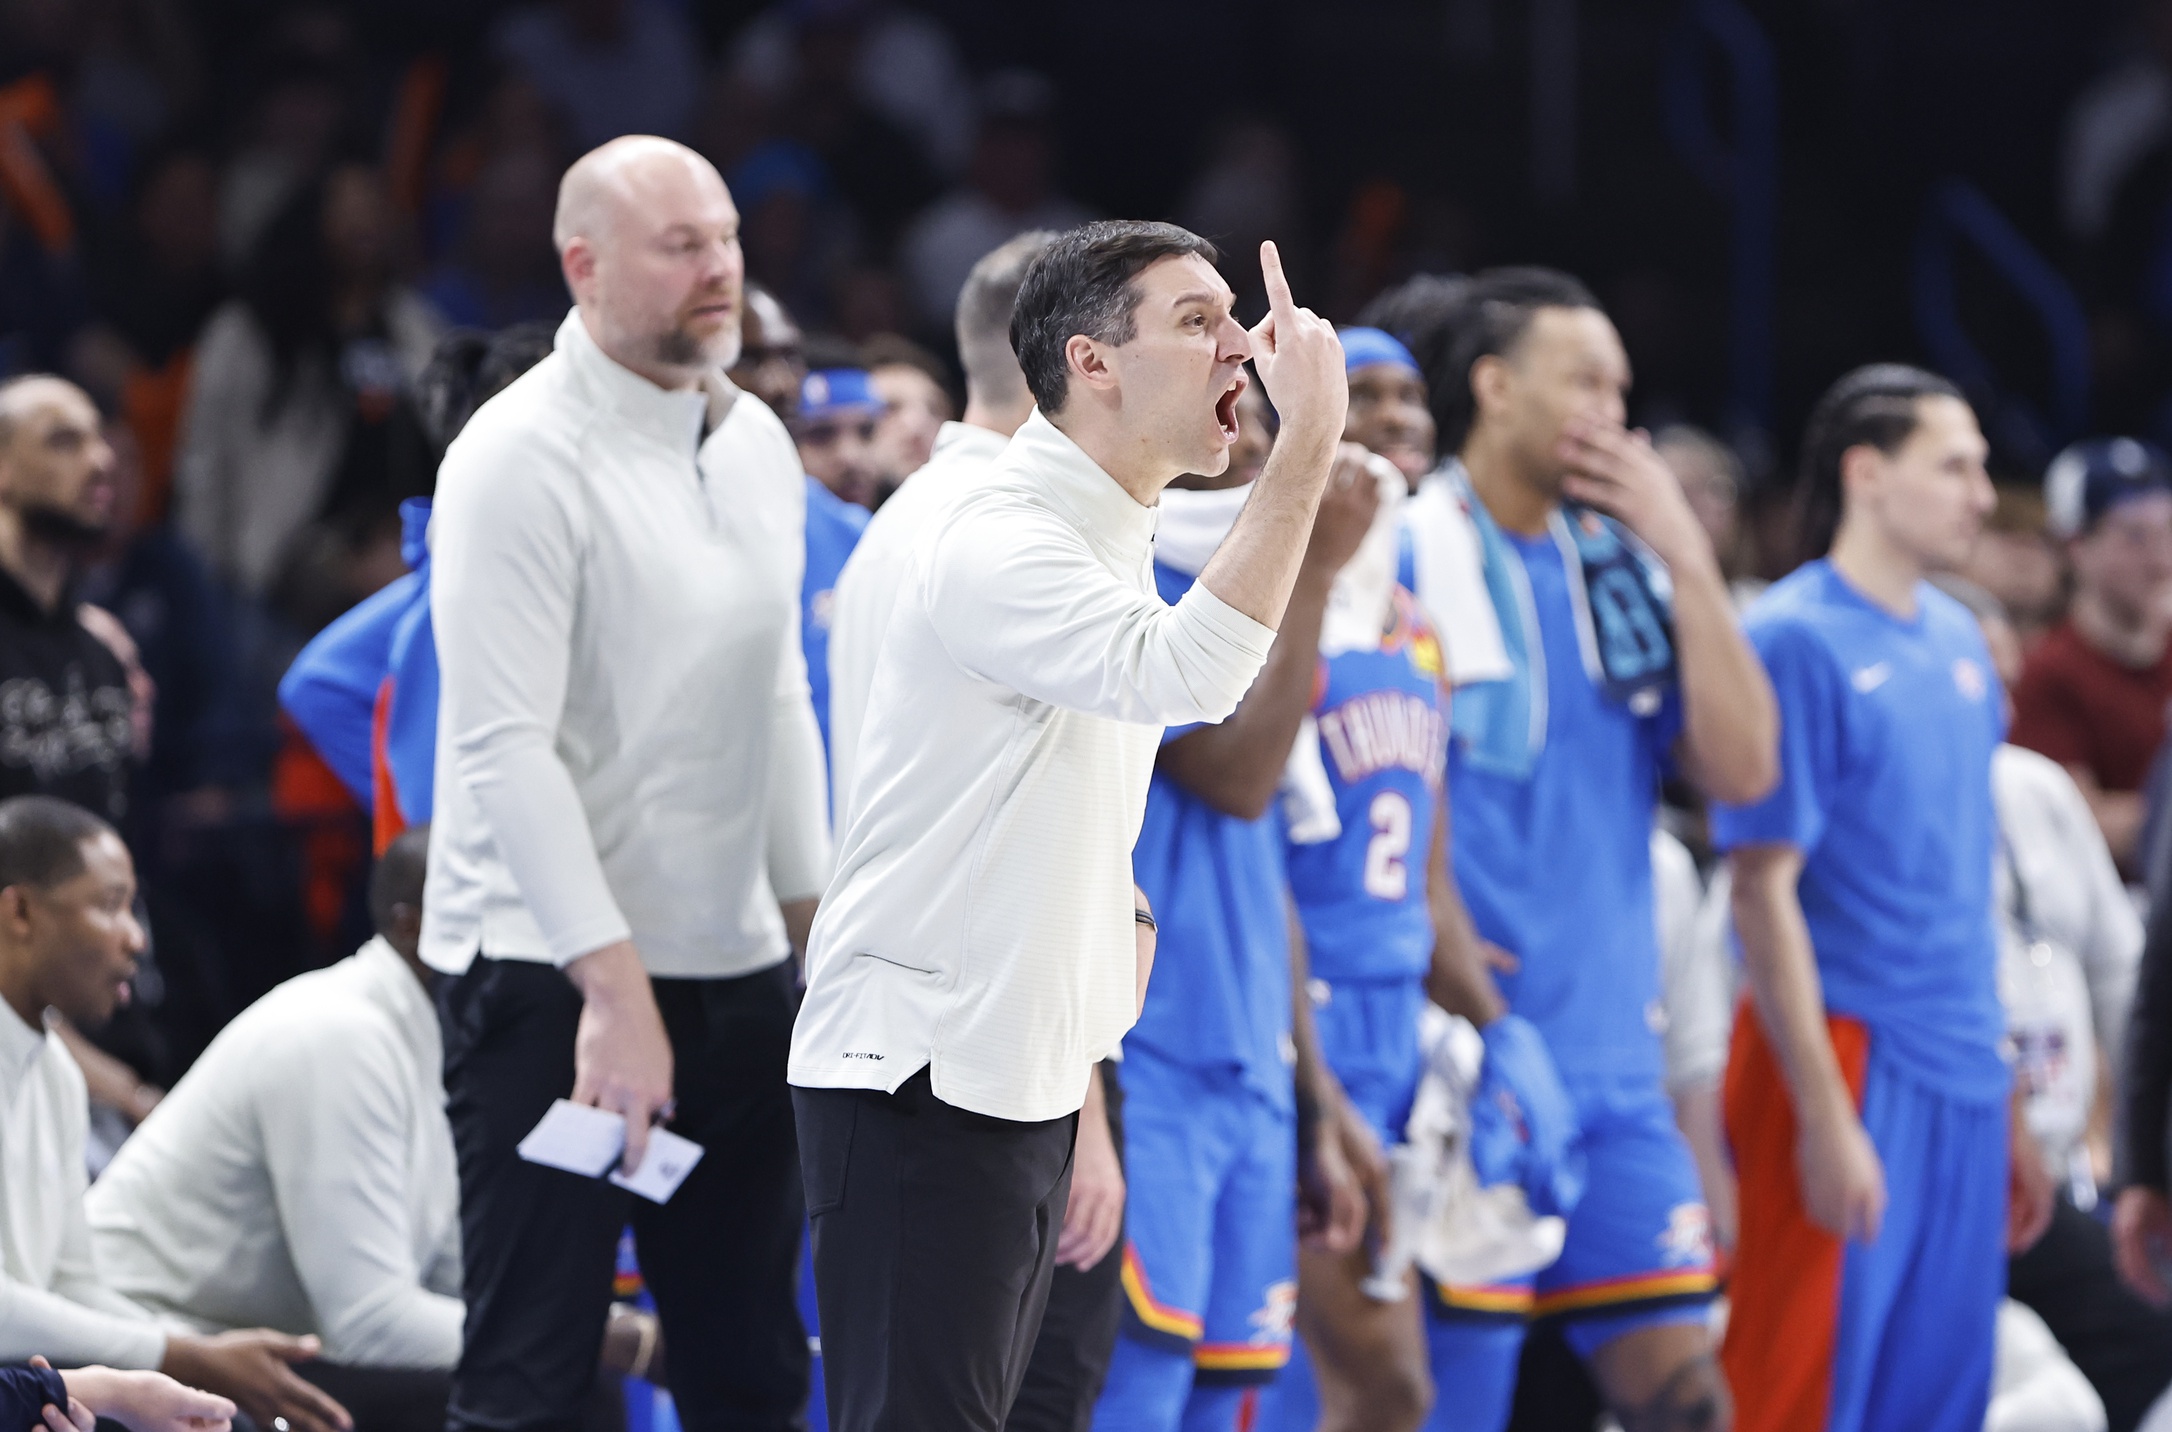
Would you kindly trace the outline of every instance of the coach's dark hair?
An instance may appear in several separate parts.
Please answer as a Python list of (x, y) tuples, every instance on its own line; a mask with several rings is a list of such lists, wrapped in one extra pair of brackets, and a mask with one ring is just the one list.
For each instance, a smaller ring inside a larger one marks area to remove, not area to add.
[(1066, 400), (1068, 383), (1065, 347), (1074, 334), (1119, 346), (1135, 337), (1138, 294), (1133, 281), (1146, 267), (1167, 256), (1197, 255), (1213, 265), (1220, 257), (1213, 243), (1178, 226), (1162, 222), (1117, 220), (1091, 223), (1060, 235), (1027, 267), (1010, 319), (1008, 334), (1029, 388), (1043, 413), (1059, 412)]
[(87, 868), (82, 847), (99, 836), (115, 834), (112, 826), (88, 810), (58, 798), (41, 795), (22, 795), (0, 801), (0, 888), (23, 886), (45, 890), (73, 879)]
[(1920, 400), (1931, 396), (1966, 400), (1957, 385), (1934, 373), (1906, 364), (1887, 363), (1859, 366), (1832, 384), (1812, 410), (1802, 440), (1795, 526), (1806, 558), (1821, 556), (1830, 550), (1843, 512), (1842, 462), (1846, 451), (1866, 444), (1888, 455), (1899, 451), (1918, 427)]
[(393, 924), (395, 906), (405, 904), (420, 910), (423, 900), (430, 826), (426, 824), (407, 828), (389, 843), (372, 868), (367, 891), (367, 905), (373, 928), (380, 934), (389, 934)]
[(1586, 284), (1566, 272), (1540, 267), (1520, 266), (1488, 269), (1461, 283), (1458, 292), (1440, 294), (1439, 332), (1430, 338), (1431, 359), (1418, 355), (1428, 378), (1429, 402), (1436, 420), (1439, 452), (1449, 454), (1460, 451), (1477, 417), (1470, 373), (1480, 358), (1509, 355), (1523, 338), (1540, 310), (1550, 308), (1604, 310)]

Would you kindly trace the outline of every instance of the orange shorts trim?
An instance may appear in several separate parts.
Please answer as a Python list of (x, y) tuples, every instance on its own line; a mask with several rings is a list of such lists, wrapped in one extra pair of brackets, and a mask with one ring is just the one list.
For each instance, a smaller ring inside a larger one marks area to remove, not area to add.
[(1534, 1290), (1529, 1285), (1454, 1285), (1436, 1281), (1435, 1290), (1442, 1304), (1450, 1309), (1489, 1314), (1527, 1316), (1532, 1312), (1536, 1300)]
[(1702, 1296), (1715, 1292), (1719, 1283), (1714, 1268), (1707, 1266), (1695, 1269), (1628, 1276), (1552, 1291), (1536, 1298), (1533, 1307), (1534, 1315), (1541, 1317), (1668, 1298)]
[(1289, 1344), (1219, 1344), (1201, 1343), (1194, 1350), (1194, 1362), (1201, 1370), (1230, 1372), (1275, 1371), (1287, 1365), (1291, 1356)]
[(1123, 1254), (1120, 1280), (1133, 1312), (1140, 1322), (1150, 1330), (1197, 1344), (1203, 1335), (1203, 1317), (1158, 1302), (1154, 1297), (1144, 1270), (1134, 1248), (1127, 1242)]
[[(1731, 1313), (1720, 1359), (1735, 1396), (1735, 1432), (1816, 1432), (1826, 1426), (1837, 1337), (1844, 1243), (1812, 1222), (1802, 1204), (1796, 1155), (1797, 1119), (1778, 1059), (1750, 1002), (1738, 1007), (1724, 1090), (1725, 1127), (1738, 1171), (1740, 1228), (1730, 1287)], [(1826, 1025), (1845, 1081), (1857, 1107), (1861, 1108), (1870, 1047), (1869, 1029), (1856, 1019), (1829, 1015)]]

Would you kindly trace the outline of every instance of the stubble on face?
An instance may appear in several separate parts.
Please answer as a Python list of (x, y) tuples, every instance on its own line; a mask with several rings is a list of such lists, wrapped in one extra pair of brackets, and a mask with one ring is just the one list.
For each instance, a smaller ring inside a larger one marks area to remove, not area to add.
[(682, 368), (721, 366), (728, 367), (736, 356), (737, 336), (728, 326), (706, 339), (699, 337), (680, 324), (652, 339), (652, 357), (660, 364)]

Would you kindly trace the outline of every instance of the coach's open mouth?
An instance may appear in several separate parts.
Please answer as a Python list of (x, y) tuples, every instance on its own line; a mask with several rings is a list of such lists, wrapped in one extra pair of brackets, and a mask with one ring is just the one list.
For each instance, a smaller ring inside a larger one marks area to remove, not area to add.
[(1238, 435), (1239, 425), (1237, 410), (1240, 397), (1248, 381), (1240, 372), (1216, 402), (1215, 413), (1226, 443), (1234, 443)]

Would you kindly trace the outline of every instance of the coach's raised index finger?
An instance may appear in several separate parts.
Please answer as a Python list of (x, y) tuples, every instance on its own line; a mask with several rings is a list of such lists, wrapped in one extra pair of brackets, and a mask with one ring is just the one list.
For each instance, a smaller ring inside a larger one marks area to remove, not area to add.
[(1276, 244), (1271, 240), (1262, 241), (1260, 255), (1263, 279), (1271, 315), (1293, 315), (1295, 307), (1294, 298), (1283, 269)]

